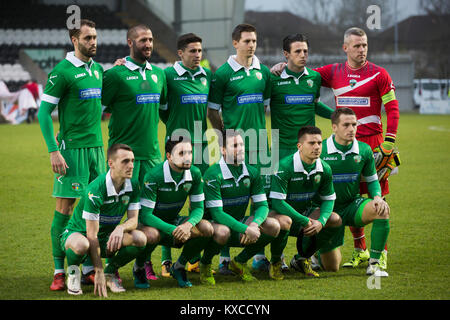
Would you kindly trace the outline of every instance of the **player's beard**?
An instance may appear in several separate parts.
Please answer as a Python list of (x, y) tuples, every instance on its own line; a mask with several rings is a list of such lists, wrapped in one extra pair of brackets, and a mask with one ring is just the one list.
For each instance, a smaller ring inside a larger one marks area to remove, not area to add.
[[(96, 54), (96, 45), (95, 47), (91, 47), (91, 49), (89, 49), (85, 46), (80, 43), (78, 45), (78, 49), (81, 54), (86, 57), (90, 58), (95, 56)], [(92, 48), (95, 48), (93, 51)]]
[(150, 54), (147, 58), (143, 52), (145, 48), (145, 47), (140, 49), (140, 48), (137, 47), (136, 42), (137, 41), (133, 41), (133, 48), (134, 58), (139, 61), (149, 61), (151, 56), (152, 48), (150, 50)]
[(181, 171), (189, 170), (191, 167), (192, 163), (182, 163), (179, 165), (172, 162), (172, 165), (178, 170), (183, 170)]

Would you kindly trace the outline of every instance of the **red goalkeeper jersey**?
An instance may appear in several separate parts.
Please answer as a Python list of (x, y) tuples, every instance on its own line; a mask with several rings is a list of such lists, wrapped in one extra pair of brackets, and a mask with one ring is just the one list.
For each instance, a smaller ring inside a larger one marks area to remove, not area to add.
[(347, 62), (327, 65), (313, 70), (320, 72), (322, 79), (322, 86), (328, 87), (332, 89), (335, 96), (336, 108), (347, 107), (352, 109), (356, 114), (358, 121), (357, 139), (358, 138), (381, 134), (383, 131), (381, 119), (381, 105), (384, 103), (387, 116), (387, 123), (386, 136), (395, 139), (397, 131), (399, 115), (398, 101), (395, 96), (395, 87), (391, 78), (387, 71), (383, 68), (373, 63), (367, 61), (364, 66), (357, 69), (352, 69)]

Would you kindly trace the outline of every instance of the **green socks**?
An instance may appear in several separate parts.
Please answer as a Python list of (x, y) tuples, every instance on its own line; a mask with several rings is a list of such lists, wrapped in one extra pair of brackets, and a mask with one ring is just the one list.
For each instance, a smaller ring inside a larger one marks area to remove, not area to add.
[(271, 263), (276, 263), (282, 260), (281, 259), (281, 258), (283, 251), (287, 244), (289, 235), (289, 230), (280, 230), (279, 235), (272, 241), (270, 246), (271, 252)]
[(60, 236), (63, 232), (70, 218), (70, 215), (65, 215), (55, 210), (53, 219), (51, 227), (51, 232), (52, 254), (54, 259), (55, 269), (64, 269), (64, 264), (65, 252), (61, 249), (60, 240)]
[(372, 224), (371, 239), (370, 258), (375, 259), (380, 259), (381, 254), (385, 247), (389, 233), (390, 229), (389, 219), (375, 219)]

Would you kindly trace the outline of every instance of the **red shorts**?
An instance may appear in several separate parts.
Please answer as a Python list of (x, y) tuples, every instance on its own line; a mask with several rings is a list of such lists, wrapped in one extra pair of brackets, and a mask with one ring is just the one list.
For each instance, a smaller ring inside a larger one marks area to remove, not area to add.
[[(357, 140), (367, 143), (372, 149), (372, 150), (378, 146), (384, 141), (383, 136), (380, 132), (379, 134), (368, 136), (362, 136), (357, 138)], [(388, 178), (380, 183), (382, 194), (382, 196), (389, 194)], [(368, 194), (368, 191), (367, 186), (365, 182), (361, 182), (360, 187), (360, 194), (362, 195), (364, 194)]]

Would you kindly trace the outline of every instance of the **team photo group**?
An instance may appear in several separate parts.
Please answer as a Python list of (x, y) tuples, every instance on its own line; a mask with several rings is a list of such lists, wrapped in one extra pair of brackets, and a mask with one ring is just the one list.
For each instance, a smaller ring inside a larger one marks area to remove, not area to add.
[[(249, 24), (239, 24), (232, 30), (231, 39), (235, 52), (213, 73), (202, 55), (202, 38), (192, 33), (180, 35), (177, 41), (177, 53), (180, 59), (164, 70), (150, 63), (154, 42), (151, 26), (135, 25), (127, 31), (128, 57), (117, 57), (114, 67), (105, 71), (94, 59), (97, 51), (97, 34), (95, 22), (82, 18), (79, 28), (67, 30), (74, 49), (49, 73), (38, 115), (39, 123), (48, 151), (54, 178), (52, 195), (56, 201), (50, 232), (54, 269), (50, 290), (82, 295), (81, 285), (94, 285), (94, 295), (106, 297), (111, 293), (125, 292), (120, 275), (121, 268), (131, 262), (134, 287), (145, 290), (160, 277), (173, 278), (181, 288), (190, 288), (189, 272), (198, 272), (201, 285), (213, 287), (220, 283), (215, 274), (234, 276), (237, 281), (258, 281), (252, 274), (255, 270), (267, 272), (273, 281), (283, 281), (286, 272), (299, 272), (310, 278), (319, 277), (321, 271), (338, 272), (341, 267), (355, 268), (364, 264), (364, 272), (370, 277), (387, 277), (388, 244), (390, 208), (384, 197), (389, 193), (388, 176), (396, 171), (400, 161), (395, 145), (399, 118), (399, 106), (391, 77), (385, 69), (367, 60), (368, 38), (364, 30), (353, 26), (344, 33), (342, 48), (348, 59), (314, 69), (307, 67), (309, 44), (307, 36), (300, 33), (280, 36), (280, 50), (287, 59), (270, 68), (261, 63), (255, 53), (257, 46), (257, 29)], [(345, 229), (350, 229), (354, 241), (352, 257), (341, 257)], [(333, 91), (336, 105), (331, 107), (320, 101), (320, 90), (323, 85)], [(327, 138), (315, 124), (316, 115), (328, 119), (333, 134)], [(107, 148), (105, 153), (101, 125), (103, 113), (109, 114)], [(208, 143), (208, 124), (215, 138), (217, 161), (209, 161), (213, 145)], [(296, 254), (290, 258), (283, 254), (291, 236), (296, 244)], [(161, 120), (165, 128), (164, 146), (160, 146), (157, 132)], [(366, 246), (364, 227), (371, 224), (370, 245)], [(59, 128), (54, 127), (52, 113), (57, 107)], [(161, 261), (151, 260), (155, 249), (161, 250)], [(381, 113), (383, 104), (387, 119), (384, 133)], [(266, 128), (266, 115), (270, 111), (270, 128)], [(161, 264), (161, 273), (156, 274), (154, 264)], [(237, 255), (230, 254), (230, 248), (238, 248)], [(212, 266), (216, 256), (220, 264)], [(172, 251), (180, 255), (172, 259)]]

